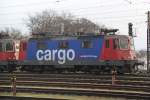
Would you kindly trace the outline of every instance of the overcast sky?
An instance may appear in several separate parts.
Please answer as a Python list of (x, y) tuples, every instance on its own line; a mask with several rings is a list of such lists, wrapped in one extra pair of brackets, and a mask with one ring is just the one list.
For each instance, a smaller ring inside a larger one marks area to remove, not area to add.
[(28, 34), (29, 33), (28, 29), (25, 24), (28, 18), (28, 15), (33, 15), (38, 12), (42, 12), (43, 10), (50, 9), (55, 10), (58, 12), (66, 11), (65, 12), (71, 13), (77, 17), (77, 18), (84, 17), (89, 19), (99, 24), (103, 24), (108, 27), (112, 28), (116, 28), (120, 29), (119, 34), (128, 34), (128, 23), (131, 22), (134, 24), (134, 33), (135, 31), (137, 36), (135, 39), (135, 46), (137, 50), (144, 49), (146, 49), (146, 35), (147, 25), (146, 20), (147, 22), (147, 17), (146, 13), (150, 8), (150, 0), (0, 0), (0, 30), (5, 28), (6, 27), (13, 27), (21, 30), (24, 34)]

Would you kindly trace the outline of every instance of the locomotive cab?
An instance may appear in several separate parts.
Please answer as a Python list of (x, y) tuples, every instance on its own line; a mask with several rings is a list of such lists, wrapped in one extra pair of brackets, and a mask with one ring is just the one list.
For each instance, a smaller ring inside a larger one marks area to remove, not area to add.
[[(129, 73), (133, 71), (130, 69), (134, 69), (135, 65), (136, 67), (137, 61), (137, 60), (135, 52), (133, 38), (131, 36), (123, 35), (108, 35), (106, 36), (105, 36), (103, 48), (103, 53), (101, 54), (103, 54), (101, 59), (107, 62), (111, 62), (111, 65), (113, 65), (117, 66), (118, 69), (117, 70), (121, 72), (119, 73), (125, 72), (129, 72)], [(115, 63), (115, 64), (112, 63), (116, 62)]]
[(16, 60), (15, 53), (14, 55), (15, 52), (14, 41), (10, 39), (3, 39), (5, 40), (1, 40), (0, 43), (0, 48), (1, 56), (0, 60), (2, 61), (9, 60), (7, 61), (12, 60)]
[(117, 35), (115, 36), (106, 36), (105, 38), (104, 45), (103, 49), (104, 47), (103, 59), (106, 60), (135, 60), (136, 58), (134, 50), (134, 46), (133, 39), (129, 36), (121, 35)]

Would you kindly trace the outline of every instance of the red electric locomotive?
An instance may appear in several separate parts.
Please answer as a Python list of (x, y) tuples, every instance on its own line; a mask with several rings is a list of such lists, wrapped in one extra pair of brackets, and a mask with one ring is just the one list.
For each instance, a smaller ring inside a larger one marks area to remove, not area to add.
[(16, 52), (15, 49), (16, 51), (15, 44), (15, 40), (14, 40), (10, 38), (6, 35), (2, 35), (1, 33), (0, 38), (0, 71), (7, 71), (11, 72), (16, 69)]
[[(117, 29), (107, 30), (102, 30), (101, 34), (97, 35), (86, 34), (82, 35), (76, 35), (68, 36), (64, 35), (54, 36), (46, 36), (40, 35), (33, 37), (28, 40), (22, 40), (20, 41), (19, 52), (19, 56), (18, 65), (21, 66), (21, 69), (24, 70), (34, 71), (34, 69), (39, 71), (48, 70), (55, 71), (66, 70), (70, 71), (71, 70), (75, 71), (92, 72), (110, 72), (115, 69), (118, 73), (130, 73), (134, 71), (137, 65), (142, 64), (142, 63), (137, 60), (135, 52), (133, 39), (132, 28), (132, 24), (129, 24), (129, 35), (117, 35), (114, 33), (118, 30)], [(69, 53), (66, 51), (69, 50), (70, 55), (65, 53)], [(60, 61), (64, 61), (63, 64), (58, 62), (62, 62)], [(67, 60), (70, 59), (71, 59), (71, 61)], [(69, 58), (67, 59), (65, 58), (67, 57)], [(57, 62), (58, 59), (59, 61)]]

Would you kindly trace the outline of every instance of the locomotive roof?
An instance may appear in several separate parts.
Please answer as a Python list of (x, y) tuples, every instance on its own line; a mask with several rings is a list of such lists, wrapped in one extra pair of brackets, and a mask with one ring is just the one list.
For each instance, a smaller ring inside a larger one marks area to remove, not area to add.
[(114, 38), (119, 38), (123, 37), (121, 38), (126, 37), (127, 38), (131, 36), (125, 35), (52, 35), (50, 36), (46, 36), (48, 37), (42, 36), (38, 36), (30, 38), (30, 40), (35, 39), (33, 40), (40, 39), (68, 39), (81, 38), (86, 38), (99, 37), (101, 36), (105, 38), (111, 38), (109, 37)]
[(114, 34), (119, 30), (117, 29), (101, 29), (101, 32), (99, 33), (89, 33), (79, 32), (71, 34), (67, 34), (63, 33), (64, 34), (58, 34), (52, 35), (52, 34), (47, 32), (41, 33), (33, 33), (31, 38), (29, 39), (59, 39), (63, 38), (67, 39), (78, 38), (88, 38), (97, 37), (101, 36), (106, 38), (109, 37), (107, 38), (111, 37), (114, 38), (123, 37), (127, 36), (125, 37), (130, 37), (126, 35), (118, 35)]
[(120, 38), (127, 37), (127, 38), (132, 36), (124, 35), (107, 35), (104, 37), (108, 38), (112, 37), (110, 38)]
[(1, 38), (0, 41), (6, 41), (13, 40), (15, 39), (9, 38)]

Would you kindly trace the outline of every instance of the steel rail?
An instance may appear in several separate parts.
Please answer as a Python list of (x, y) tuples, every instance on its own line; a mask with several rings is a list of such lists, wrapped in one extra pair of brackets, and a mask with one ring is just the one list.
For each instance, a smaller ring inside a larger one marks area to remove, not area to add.
[[(41, 88), (25, 87), (17, 87), (17, 91), (20, 92), (24, 92), (22, 93), (28, 92), (29, 94), (29, 92), (33, 93), (31, 92), (38, 93), (44, 93), (59, 94), (66, 94), (70, 95), (68, 94), (80, 95), (84, 95), (99, 96), (110, 96), (114, 97), (112, 96), (117, 97), (115, 96), (120, 97), (131, 98), (146, 99), (150, 99), (150, 93), (148, 92), (144, 92), (128, 91), (113, 90), (105, 89), (89, 89), (73, 88)], [(1, 86), (0, 91), (5, 91), (10, 92), (10, 87), (2, 87)]]
[(27, 97), (13, 96), (0, 96), (0, 99), (5, 100), (69, 100), (67, 99), (62, 99), (50, 98), (46, 98), (32, 97)]

